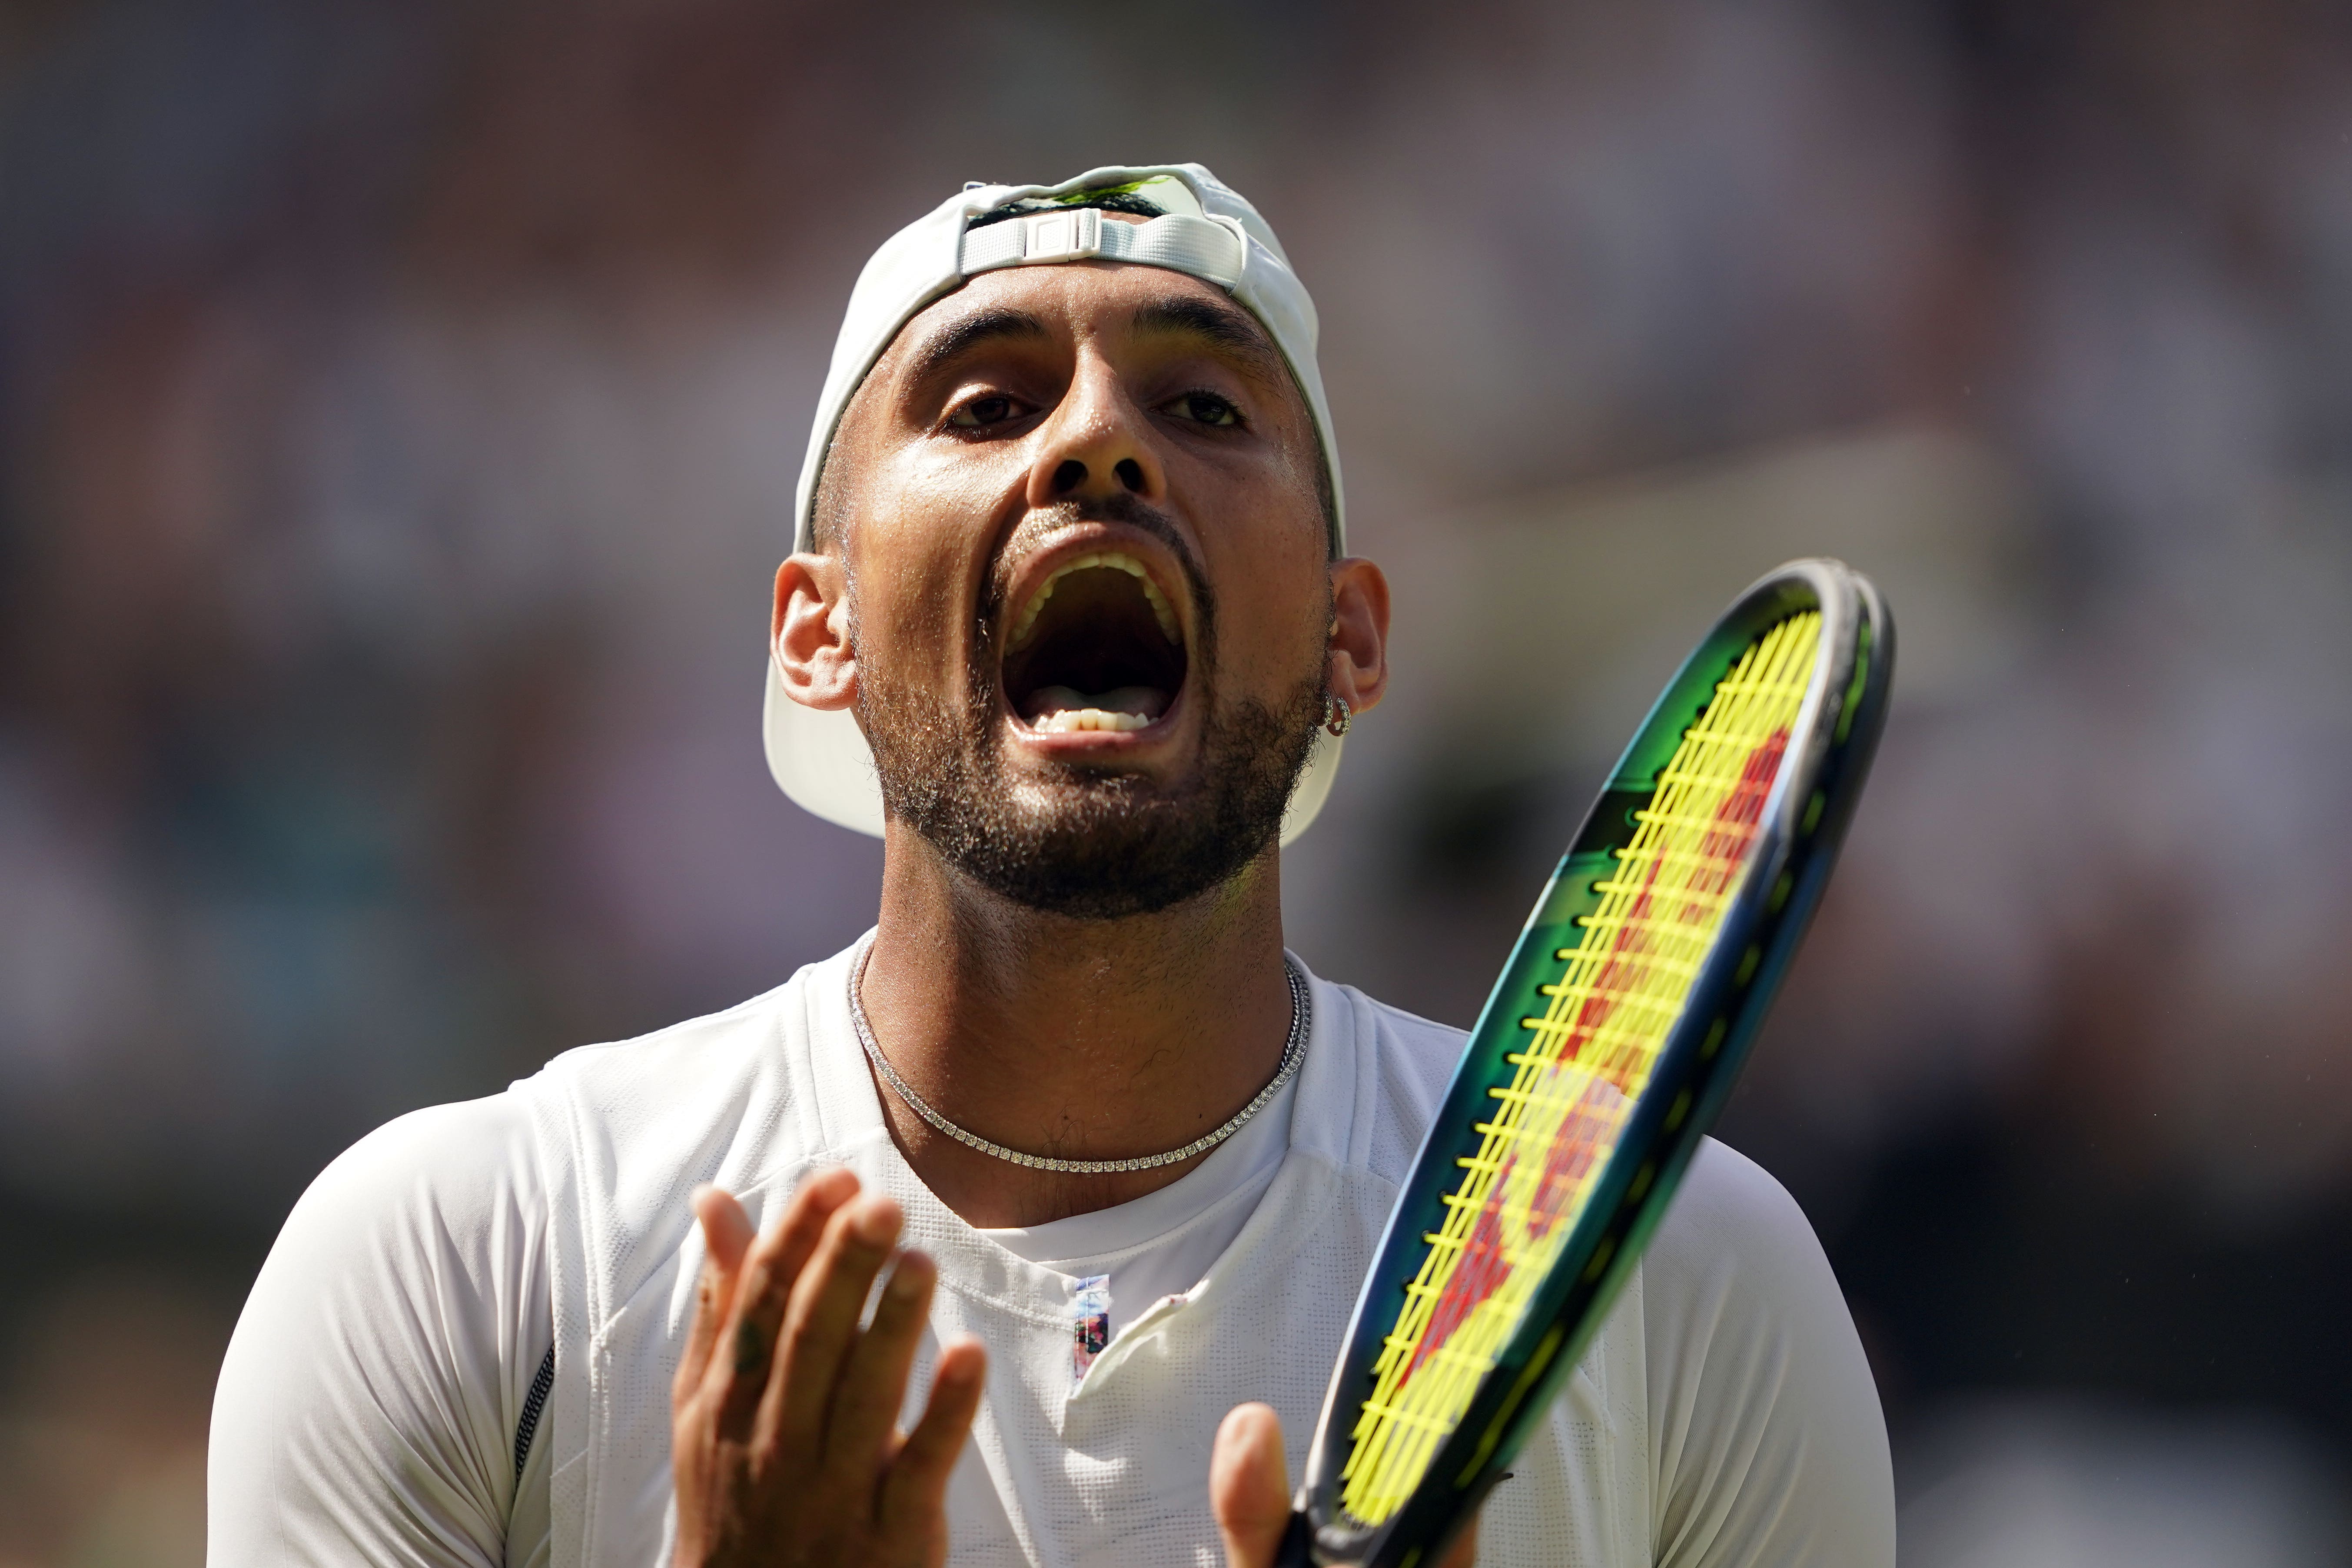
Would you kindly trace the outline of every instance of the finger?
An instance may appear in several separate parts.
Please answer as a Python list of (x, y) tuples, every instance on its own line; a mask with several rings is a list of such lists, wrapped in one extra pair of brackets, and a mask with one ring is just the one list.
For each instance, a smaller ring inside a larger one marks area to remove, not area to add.
[(872, 1487), (895, 1432), (908, 1373), (926, 1324), (936, 1276), (936, 1266), (923, 1253), (902, 1253), (882, 1289), (870, 1325), (855, 1342), (825, 1420), (823, 1463), (843, 1484)]
[(1477, 1552), (1476, 1542), (1479, 1530), (1479, 1519), (1475, 1513), (1444, 1560), (1441, 1568), (1475, 1568)]
[(697, 1187), (688, 1199), (704, 1235), (705, 1255), (697, 1285), (697, 1303), (688, 1344), (674, 1382), (673, 1404), (682, 1402), (699, 1388), (730, 1306), (742, 1259), (756, 1234), (740, 1204), (730, 1194), (710, 1184)]
[(903, 1220), (899, 1206), (884, 1194), (867, 1194), (843, 1206), (828, 1220), (814, 1255), (793, 1288), (772, 1371), (760, 1407), (756, 1442), (779, 1446), (791, 1453), (814, 1456), (823, 1451), (823, 1426), (875, 1278), (889, 1256)]
[(723, 1435), (739, 1439), (751, 1432), (776, 1361), (776, 1350), (793, 1291), (832, 1221), (849, 1205), (859, 1188), (856, 1176), (845, 1170), (823, 1172), (803, 1182), (776, 1228), (752, 1245), (740, 1275), (726, 1337), (728, 1353), (715, 1353), (706, 1376), (720, 1394), (719, 1428)]
[(984, 1384), (986, 1352), (979, 1341), (966, 1336), (948, 1343), (940, 1352), (925, 1413), (899, 1447), (883, 1482), (880, 1504), (881, 1521), (887, 1532), (922, 1529), (941, 1513), (949, 1479), (968, 1438)]
[(709, 1260), (730, 1275), (737, 1272), (758, 1235), (741, 1203), (735, 1196), (708, 1183), (697, 1188), (690, 1196), (689, 1203), (703, 1230)]
[(1272, 1568), (1291, 1515), (1279, 1417), (1264, 1404), (1246, 1404), (1231, 1410), (1221, 1425), (1213, 1452), (1210, 1489), (1212, 1506), (1225, 1549), (1228, 1568)]

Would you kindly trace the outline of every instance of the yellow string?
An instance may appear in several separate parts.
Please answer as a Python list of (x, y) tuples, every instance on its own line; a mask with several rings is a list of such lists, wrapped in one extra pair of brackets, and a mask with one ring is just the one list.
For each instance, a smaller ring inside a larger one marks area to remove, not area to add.
[(1440, 1231), (1423, 1235), (1428, 1250), (1373, 1370), (1374, 1390), (1361, 1408), (1341, 1479), (1341, 1503), (1357, 1521), (1376, 1525), (1402, 1508), (1454, 1428), (1573, 1229), (1733, 900), (1760, 807), (1812, 671), (1821, 617), (1810, 611), (1780, 622), (1745, 651), (1678, 746), (1612, 875), (1596, 884), (1603, 901), (1581, 925), (1580, 944), (1555, 954), (1568, 963), (1542, 1016), (1521, 1020), (1530, 1043), (1507, 1058), (1517, 1069), (1510, 1084), (1487, 1090), (1498, 1106), (1479, 1131), (1479, 1153), (1456, 1161), (1464, 1173)]

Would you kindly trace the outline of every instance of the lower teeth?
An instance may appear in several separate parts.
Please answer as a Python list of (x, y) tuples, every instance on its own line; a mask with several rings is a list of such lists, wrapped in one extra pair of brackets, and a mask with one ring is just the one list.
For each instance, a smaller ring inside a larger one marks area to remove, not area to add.
[(1034, 731), (1048, 733), (1087, 731), (1132, 731), (1148, 726), (1165, 710), (1166, 700), (1156, 689), (1131, 686), (1098, 695), (1085, 694), (1066, 687), (1049, 686), (1035, 693), (1030, 700), (1029, 723)]
[(1145, 728), (1151, 721), (1144, 715), (1089, 708), (1060, 710), (1044, 715), (1034, 723), (1033, 728), (1042, 732), (1053, 733), (1091, 731), (1128, 731)]

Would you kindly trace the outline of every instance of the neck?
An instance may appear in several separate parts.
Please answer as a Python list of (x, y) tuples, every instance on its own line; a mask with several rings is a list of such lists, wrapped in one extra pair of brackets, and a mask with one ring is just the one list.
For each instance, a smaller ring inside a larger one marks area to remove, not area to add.
[[(1292, 1020), (1282, 952), (1277, 855), (1271, 848), (1228, 882), (1169, 910), (1116, 920), (1078, 920), (1023, 908), (972, 884), (895, 819), (889, 824), (879, 924), (860, 991), (877, 1042), (907, 1085), (951, 1123), (1019, 1152), (1077, 1160), (1112, 1160), (1176, 1150), (1220, 1126), (1250, 1101), (1277, 1070)], [(995, 1158), (935, 1131), (877, 1077), (877, 1087), (895, 1141), (924, 1184), (966, 1221), (980, 1227), (1026, 1226), (1129, 1201), (1173, 1182), (1208, 1155), (1149, 1170), (1090, 1175), (1038, 1171)]]

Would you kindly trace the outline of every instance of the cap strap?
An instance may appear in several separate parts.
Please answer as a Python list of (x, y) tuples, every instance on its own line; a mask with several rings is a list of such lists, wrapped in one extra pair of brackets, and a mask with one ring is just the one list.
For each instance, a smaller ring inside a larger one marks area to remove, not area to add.
[(1030, 214), (966, 232), (961, 238), (960, 270), (964, 277), (1005, 267), (1048, 264), (1097, 258), (1155, 266), (1198, 277), (1230, 290), (1241, 280), (1245, 254), (1241, 237), (1233, 227), (1211, 218), (1170, 213), (1139, 225), (1106, 220), (1098, 208), (1076, 208)]

